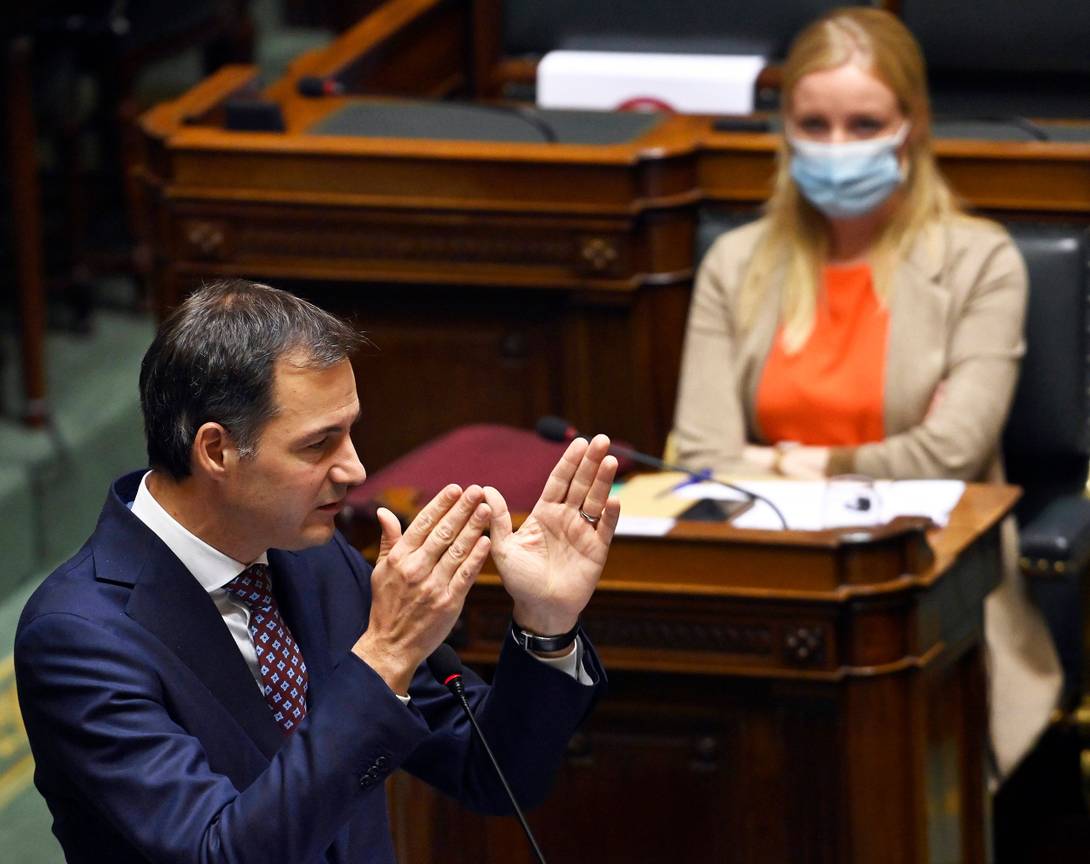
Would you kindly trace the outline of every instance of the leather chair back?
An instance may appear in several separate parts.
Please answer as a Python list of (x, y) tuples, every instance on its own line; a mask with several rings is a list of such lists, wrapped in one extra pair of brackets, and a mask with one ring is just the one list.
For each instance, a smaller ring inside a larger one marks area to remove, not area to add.
[(833, 0), (793, 0), (771, 3), (760, 0), (734, 0), (716, 3), (705, 0), (672, 0), (658, 3), (645, 0), (547, 0), (506, 0), (504, 7), (503, 45), (506, 56), (538, 56), (555, 49), (651, 51), (707, 53), (755, 53), (774, 59), (783, 58), (791, 39), (808, 23), (828, 10), (845, 5), (871, 5)]
[(1090, 53), (1086, 49), (1090, 36), (1090, 5), (1069, 0), (977, 0), (951, 3), (947, 0), (901, 0), (901, 14), (905, 23), (921, 43), (929, 66), (935, 69), (975, 70), (981, 72), (1023, 72), (1090, 73)]
[(976, 0), (952, 3), (947, 0), (903, 0), (900, 5), (902, 18), (921, 44), (929, 70), (935, 113), (968, 116), (1090, 117), (1090, 51), (1090, 4), (1060, 0)]
[(1090, 458), (1090, 338), (1087, 331), (1090, 321), (1090, 230), (1082, 225), (1015, 223), (1007, 225), (1026, 262), (1029, 273), (1029, 293), (1025, 327), (1027, 348), (1003, 443), (1008, 480), (1021, 486), (1024, 494), (1016, 510), (1021, 529), (1020, 554), (1029, 592), (1046, 618), (1064, 670), (1063, 706), (1075, 706), (1085, 689), (1087, 596), (1084, 585), (1090, 526), (1090, 503), (1083, 497)]
[(755, 220), (759, 214), (752, 209), (740, 210), (733, 210), (711, 207), (703, 207), (699, 212), (694, 244), (694, 258), (697, 268), (712, 245), (721, 234)]
[(1078, 493), (1085, 484), (1090, 463), (1090, 340), (1086, 331), (1090, 323), (1090, 234), (1084, 226), (1012, 222), (1007, 227), (1027, 263), (1030, 284), (1026, 322), (1027, 349), (1003, 442), (1009, 480), (1024, 487), (1025, 497), (1018, 510), (1019, 518), (1026, 523), (1050, 500), (1062, 495)]

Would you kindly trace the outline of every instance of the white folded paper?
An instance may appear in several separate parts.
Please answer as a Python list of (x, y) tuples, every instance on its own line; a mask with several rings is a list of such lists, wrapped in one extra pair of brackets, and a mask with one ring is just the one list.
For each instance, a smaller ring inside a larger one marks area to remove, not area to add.
[(619, 536), (664, 536), (676, 525), (676, 519), (667, 517), (643, 516), (626, 516), (621, 513), (615, 533)]
[(615, 110), (635, 102), (650, 101), (682, 113), (747, 114), (753, 112), (756, 78), (767, 62), (759, 55), (674, 54), (563, 50), (550, 52), (540, 61), (537, 71), (537, 105), (547, 108)]

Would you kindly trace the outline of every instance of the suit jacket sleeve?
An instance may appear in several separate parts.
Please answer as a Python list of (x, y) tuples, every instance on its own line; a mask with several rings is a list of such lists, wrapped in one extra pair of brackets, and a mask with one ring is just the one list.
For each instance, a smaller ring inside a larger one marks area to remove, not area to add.
[[(466, 674), (468, 699), (520, 805), (533, 807), (545, 800), (568, 741), (602, 691), (605, 676), (587, 641), (582, 659), (596, 685), (582, 685), (570, 676), (538, 661), (506, 637), (490, 689), (471, 671)], [(473, 809), (494, 813), (511, 813), (509, 802), (484, 751), (473, 735), (461, 709), (434, 681), (422, 681), (427, 672), (418, 675), (412, 690), (412, 703), (434, 732), (407, 759), (405, 768)]]

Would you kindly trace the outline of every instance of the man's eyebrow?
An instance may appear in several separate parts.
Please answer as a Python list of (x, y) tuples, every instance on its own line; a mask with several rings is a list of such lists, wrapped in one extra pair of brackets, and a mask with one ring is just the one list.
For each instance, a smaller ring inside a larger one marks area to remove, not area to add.
[[(342, 431), (345, 427), (341, 424), (330, 424), (326, 426), (306, 431), (298, 437), (301, 441), (318, 436)], [(357, 411), (348, 425), (349, 428), (353, 427), (358, 423), (361, 418), (362, 411)]]

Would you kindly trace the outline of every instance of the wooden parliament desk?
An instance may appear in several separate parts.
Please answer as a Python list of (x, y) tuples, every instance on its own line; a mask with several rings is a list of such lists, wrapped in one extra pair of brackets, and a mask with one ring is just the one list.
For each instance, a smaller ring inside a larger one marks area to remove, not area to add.
[[(304, 75), (336, 75), (363, 90), (408, 88), (352, 60), (395, 24), (389, 13), (368, 19), (328, 49), (302, 58), (285, 78), (262, 90), (253, 67), (226, 67), (177, 100), (154, 108), (141, 119), (141, 156), (133, 177), (152, 260), (155, 295), (162, 313), (204, 278), (245, 275), (297, 291), (355, 319), (378, 346), (355, 361), (364, 419), (355, 440), (371, 470), (460, 423), (493, 422), (530, 427), (542, 413), (565, 415), (581, 428), (606, 430), (646, 451), (660, 451), (671, 422), (699, 226), (724, 210), (751, 214), (769, 192), (777, 139), (773, 134), (716, 132), (710, 117), (554, 112), (529, 117), (518, 107), (350, 95), (310, 98), (297, 93)], [(943, 168), (965, 201), (1001, 218), (1056, 218), (1090, 222), (1090, 126), (1049, 125), (1054, 141), (1005, 140), (1027, 132), (977, 124), (993, 140), (943, 139), (936, 144)], [(283, 130), (260, 132), (225, 128), (227, 117), (273, 119)], [(437, 71), (417, 93), (448, 92)], [(415, 0), (390, 6), (439, 10), (453, 5)], [(559, 140), (544, 142), (541, 117)]]
[[(970, 486), (945, 529), (927, 531), (920, 520), (903, 520), (866, 531), (784, 532), (745, 531), (706, 523), (679, 524), (666, 538), (616, 538), (600, 585), (583, 619), (609, 673), (610, 690), (573, 741), (549, 802), (529, 817), (548, 860), (566, 864), (696, 862), (907, 864), (986, 861), (985, 713), (981, 603), (999, 578), (998, 524), (1019, 496), (1013, 487)], [(402, 864), (530, 864), (533, 858), (514, 818), (477, 817), (404, 775), (391, 780), (393, 827)], [(510, 603), (495, 577), (481, 576), (455, 634), (462, 658), (480, 664), (493, 663), (509, 623)]]

